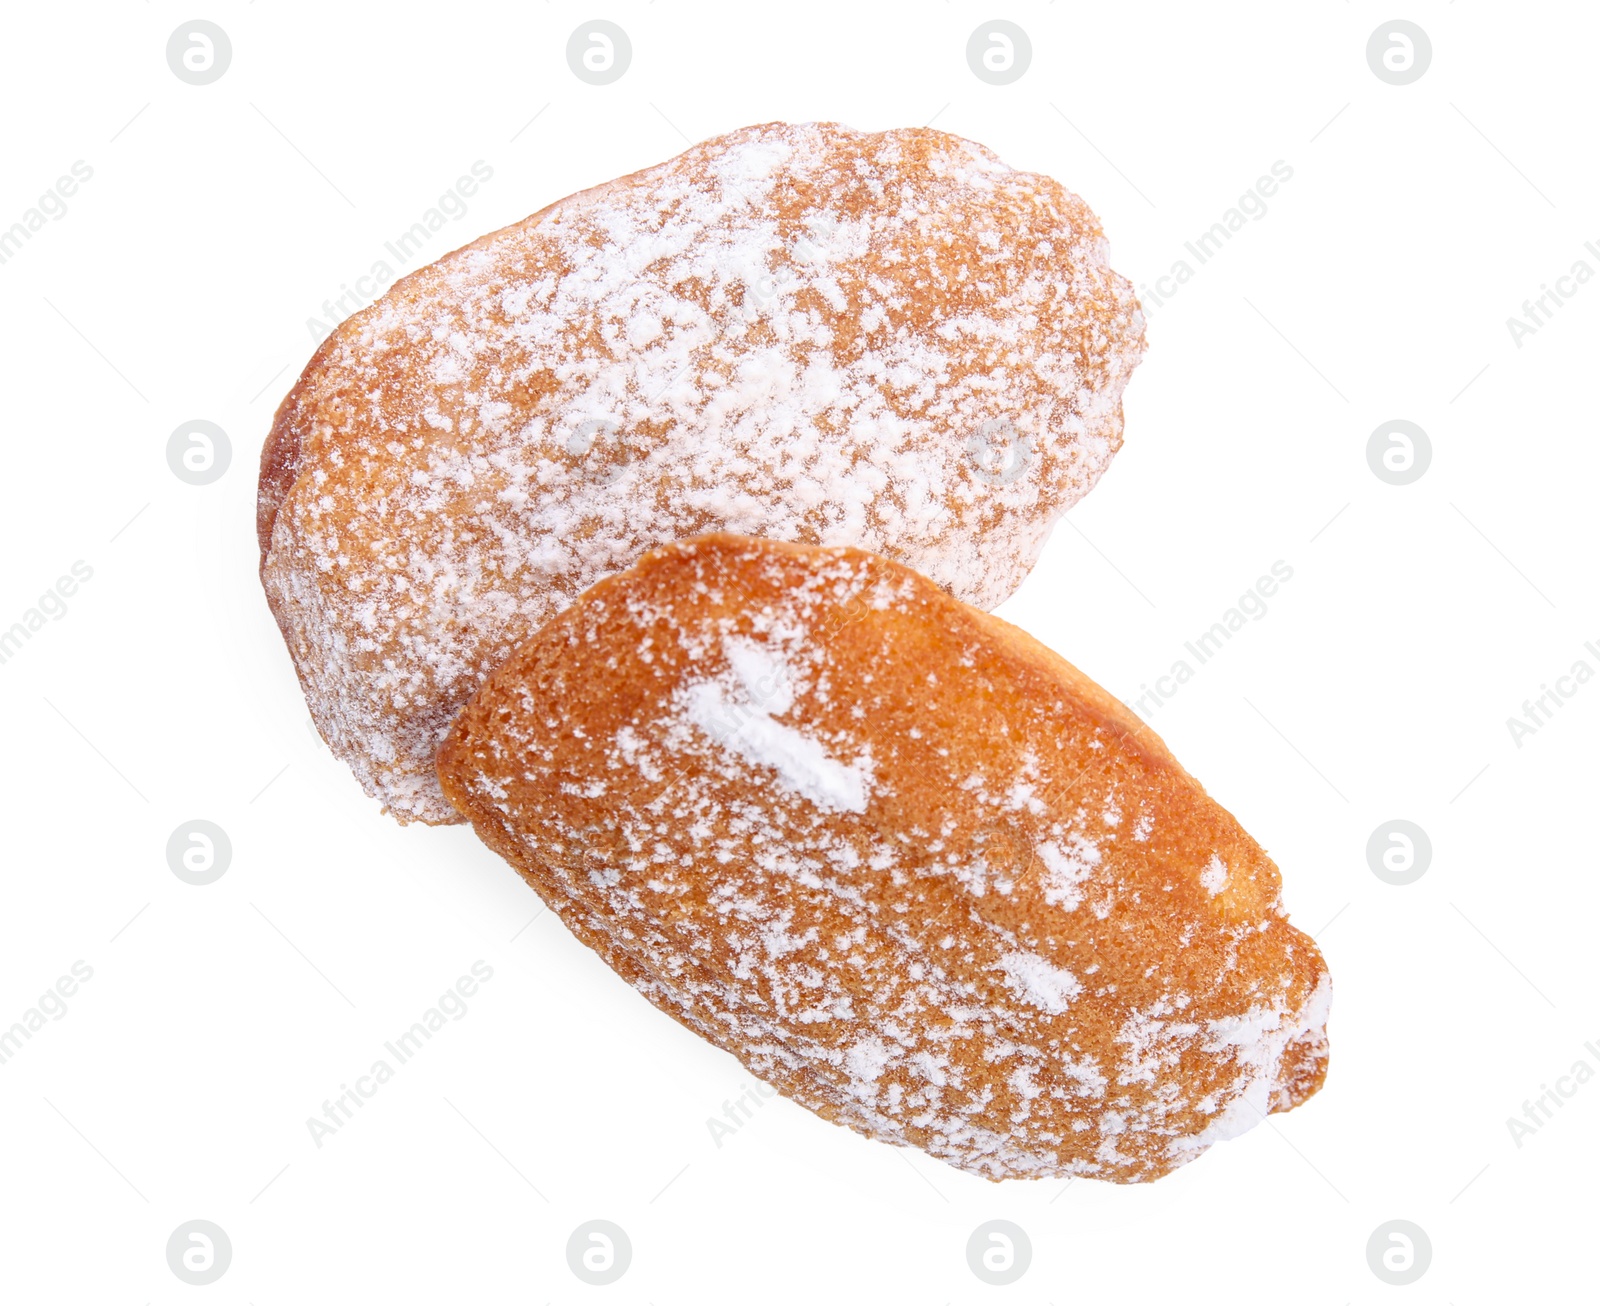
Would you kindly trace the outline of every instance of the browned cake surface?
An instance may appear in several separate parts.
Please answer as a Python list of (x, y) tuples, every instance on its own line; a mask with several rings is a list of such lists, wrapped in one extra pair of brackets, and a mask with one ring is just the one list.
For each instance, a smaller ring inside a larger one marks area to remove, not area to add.
[(262, 455), (258, 520), (264, 585), (324, 739), (399, 820), (458, 820), (438, 788), (432, 757), (455, 711), (508, 652), (591, 584), (658, 544), (720, 528), (798, 541), (865, 546), (908, 563), (965, 600), (992, 608), (1026, 576), (1057, 517), (1094, 484), (1121, 443), (1121, 393), (1143, 349), (1143, 319), (1128, 283), (1109, 269), (1100, 225), (1084, 203), (1048, 177), (1012, 170), (982, 147), (935, 130), (858, 132), (832, 124), (766, 124), (712, 139), (661, 165), (571, 196), (406, 278), (327, 338), (280, 409)]
[(437, 759), (446, 794), (576, 934), (652, 1002), (823, 1117), (989, 1177), (1083, 1175), (1122, 1181), (1149, 1180), (1317, 1091), (1326, 1070), (1327, 971), (1313, 942), (1286, 922), (1275, 864), (1123, 705), (1023, 632), (954, 599), (907, 568), (863, 552), (716, 535), (661, 548), (594, 588), (515, 651), (460, 713)]

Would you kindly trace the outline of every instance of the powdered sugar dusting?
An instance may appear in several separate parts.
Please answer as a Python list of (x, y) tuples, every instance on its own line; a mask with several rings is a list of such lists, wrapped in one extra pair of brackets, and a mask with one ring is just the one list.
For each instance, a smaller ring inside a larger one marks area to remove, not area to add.
[(1035, 953), (1019, 951), (1005, 954), (1000, 960), (1000, 965), (1013, 989), (1029, 1004), (1054, 1016), (1066, 1011), (1072, 998), (1082, 991), (1082, 984), (1069, 971), (1053, 965)]
[(692, 682), (683, 692), (688, 719), (724, 747), (733, 750), (748, 761), (776, 770), (780, 784), (822, 807), (859, 813), (866, 811), (871, 769), (870, 753), (865, 752), (850, 766), (829, 757), (821, 742), (774, 718), (789, 709), (793, 699), (787, 665), (748, 640), (729, 641), (724, 646), (743, 693), (735, 695), (714, 680)]
[(1208, 1022), (1205, 1050), (1211, 1054), (1232, 1051), (1239, 1072), (1232, 1086), (1207, 1105), (1218, 1112), (1206, 1130), (1189, 1138), (1173, 1141), (1172, 1154), (1185, 1160), (1215, 1143), (1234, 1138), (1255, 1127), (1279, 1106), (1285, 1092), (1282, 1071), (1286, 1052), (1294, 1045), (1312, 1042), (1325, 1049), (1325, 1029), (1331, 1001), (1331, 983), (1325, 971), (1302, 1007), (1294, 1012), (1286, 1009), (1281, 999), (1270, 1005), (1255, 1007), (1241, 1015)]
[(262, 483), (263, 580), (325, 739), (400, 820), (455, 821), (433, 775), (433, 754), (458, 707), (509, 651), (587, 588), (657, 544), (721, 528), (788, 540), (861, 545), (908, 563), (965, 600), (990, 608), (1008, 596), (1033, 564), (1056, 518), (1095, 483), (1121, 442), (1121, 393), (1142, 351), (1143, 320), (1129, 285), (1107, 267), (1105, 242), (1088, 208), (1050, 179), (1013, 171), (980, 146), (929, 129), (866, 134), (829, 124), (770, 125), (718, 137), (665, 164), (572, 197), (410, 276), (331, 336), (279, 413)]
[(1102, 859), (1097, 845), (1080, 835), (1073, 835), (1063, 843), (1048, 840), (1038, 844), (1037, 853), (1049, 873), (1045, 894), (1047, 901), (1070, 911), (1082, 902), (1081, 886)]
[[(804, 1105), (875, 1138), (917, 1147), (988, 1178), (1069, 1174), (1141, 1181), (1192, 1158), (1254, 1108), (1284, 1109), (1314, 1090), (1321, 1049), (1320, 957), (1281, 917), (1272, 864), (1188, 778), (1018, 662), (975, 615), (895, 565), (848, 550), (794, 550), (719, 536), (663, 549), (581, 602), (506, 666), (464, 716), (446, 768), (471, 792), (475, 822), (518, 851), (517, 864), (568, 926), (650, 999)], [(1230, 893), (1206, 895), (1196, 881), (1214, 854), (1235, 871)], [(1113, 794), (1123, 820), (1104, 820)]]
[(851, 1094), (866, 1101), (873, 1101), (877, 1095), (876, 1086), (892, 1056), (890, 1049), (880, 1038), (874, 1036), (862, 1040), (851, 1047), (845, 1054), (845, 1065), (851, 1077)]

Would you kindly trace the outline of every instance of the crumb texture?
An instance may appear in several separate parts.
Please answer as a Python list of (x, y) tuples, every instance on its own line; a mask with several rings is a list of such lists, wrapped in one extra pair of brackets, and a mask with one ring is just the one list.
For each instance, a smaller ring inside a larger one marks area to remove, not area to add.
[(864, 133), (829, 124), (764, 124), (704, 142), (667, 163), (567, 198), (406, 278), (328, 337), (281, 408), (263, 454), (258, 520), (264, 585), (325, 740), (399, 820), (455, 821), (437, 786), (432, 757), (456, 710), (509, 651), (589, 586), (659, 544), (716, 530), (878, 551), (917, 569), (960, 598), (989, 609), (1011, 594), (1033, 564), (1056, 518), (1094, 485), (1121, 443), (1123, 389), (1143, 350), (1143, 318), (1129, 284), (1110, 270), (1098, 221), (1081, 200), (1047, 177), (1010, 169), (977, 144), (929, 129)]
[(1042, 646), (896, 563), (862, 552), (715, 535), (662, 547), (588, 592), (517, 650), (462, 710), (438, 756), (446, 794), (577, 935), (648, 999), (810, 1110), (882, 1141), (915, 1147), (985, 1178), (1083, 1176), (1126, 1182), (1151, 1180), (1318, 1091), (1326, 1071), (1329, 977), (1315, 944), (1286, 921), (1274, 863), (1129, 712)]

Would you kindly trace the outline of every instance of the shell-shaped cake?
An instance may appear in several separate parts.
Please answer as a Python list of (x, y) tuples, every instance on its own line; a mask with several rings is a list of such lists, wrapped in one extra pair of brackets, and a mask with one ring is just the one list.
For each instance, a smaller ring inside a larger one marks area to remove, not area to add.
[(443, 789), (485, 840), (520, 872), (573, 932), (651, 1002), (822, 1117), (990, 1178), (1081, 1175), (1126, 1182), (1152, 1179), (1316, 1092), (1326, 1071), (1329, 976), (1314, 942), (1286, 921), (1275, 864), (1128, 709), (1027, 634), (956, 599), (903, 565), (860, 551), (715, 535), (662, 547), (591, 589), (519, 647), (462, 710), (438, 756)]
[(327, 337), (280, 408), (262, 456), (258, 517), (262, 580), (323, 738), (398, 820), (457, 821), (437, 785), (433, 756), (456, 710), (512, 649), (591, 585), (660, 544), (714, 530), (875, 550), (916, 568), (960, 598), (988, 609), (1008, 596), (1032, 567), (1056, 518), (1094, 485), (1121, 443), (1123, 389), (1143, 350), (1143, 318), (1129, 284), (1110, 269), (1100, 225), (1082, 201), (1046, 176), (1010, 169), (982, 146), (930, 129), (860, 132), (832, 124), (763, 124), (706, 141), (665, 163), (576, 194), (406, 277)]

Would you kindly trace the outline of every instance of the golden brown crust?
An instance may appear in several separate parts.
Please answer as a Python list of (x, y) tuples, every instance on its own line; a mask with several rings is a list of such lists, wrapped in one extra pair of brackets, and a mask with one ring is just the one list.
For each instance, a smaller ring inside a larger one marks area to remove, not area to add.
[(956, 601), (911, 571), (872, 554), (714, 535), (658, 549), (589, 591), (514, 653), (460, 713), (437, 758), (444, 793), (578, 935), (652, 1002), (824, 1117), (992, 1178), (1079, 1174), (1128, 1182), (1153, 1178), (1320, 1088), (1326, 1065), (1327, 973), (1314, 944), (1283, 918), (1277, 867), (1124, 706), (1024, 632)]
[[(322, 397), (315, 391), (334, 351), (358, 338), (360, 324), (379, 307), (375, 303), (343, 320), (319, 346), (275, 412), (273, 423), (263, 444), (259, 465), (257, 504), (257, 528), (260, 569), (264, 572), (277, 513), (299, 474), (302, 436), (316, 416)], [(640, 170), (597, 186), (586, 188), (543, 207), (510, 228), (490, 232), (441, 257), (437, 262), (458, 258), (467, 250), (492, 248), (509, 231), (533, 225), (552, 211), (630, 182), (648, 170)], [(419, 306), (425, 303), (431, 290), (427, 274), (434, 264), (401, 277), (385, 294), (383, 302), (393, 299)]]

